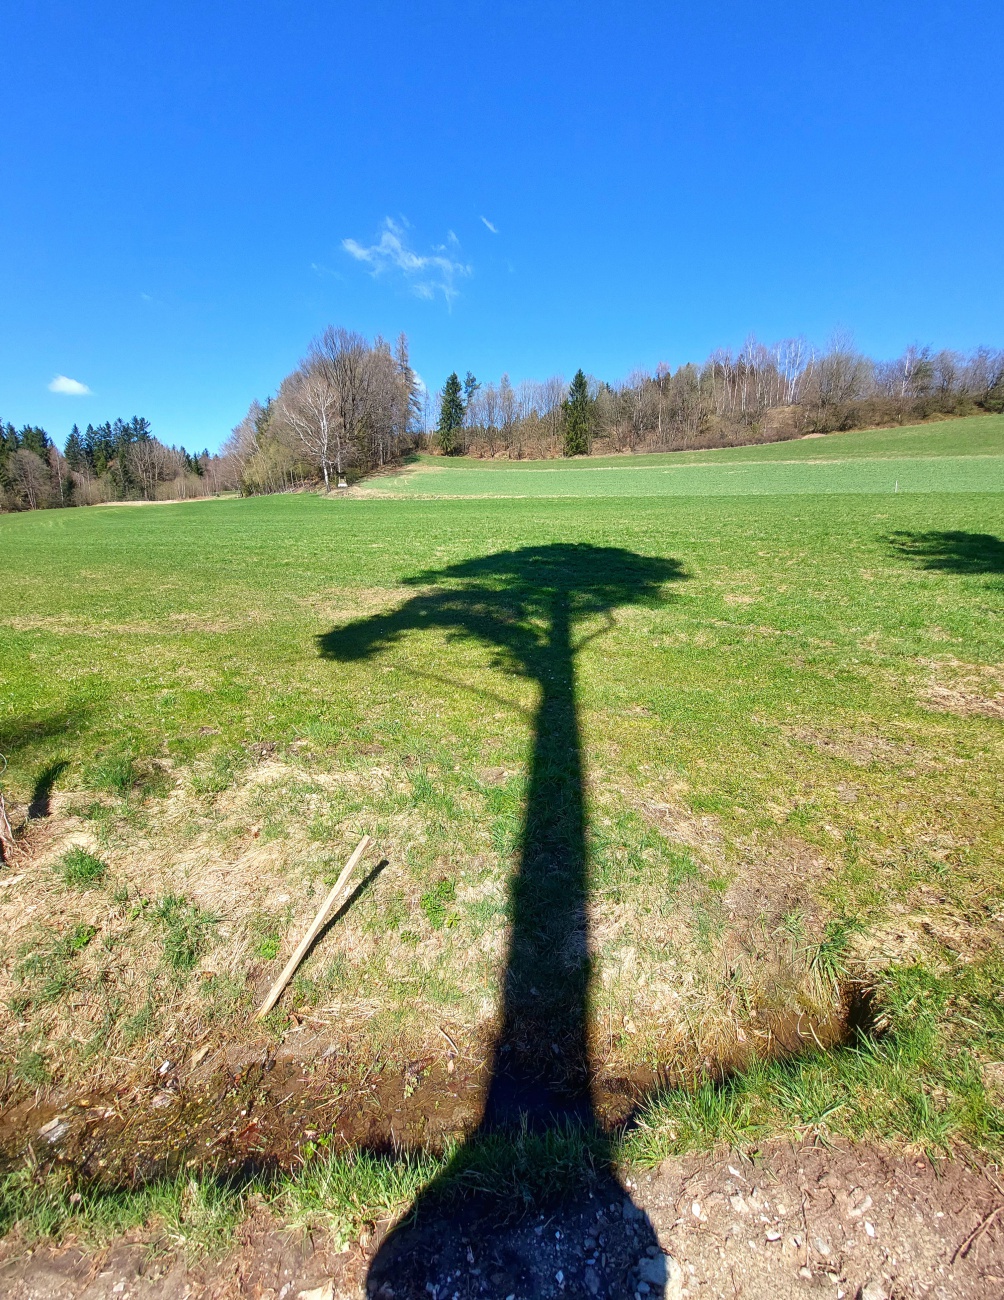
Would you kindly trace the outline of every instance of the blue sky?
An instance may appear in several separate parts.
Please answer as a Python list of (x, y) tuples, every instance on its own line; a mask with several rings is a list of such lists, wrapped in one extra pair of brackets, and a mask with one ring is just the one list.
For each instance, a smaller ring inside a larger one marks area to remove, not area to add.
[[(42, 423), (62, 442), (71, 424), (144, 413), (164, 440), (217, 447), (254, 396), (265, 397), (327, 323), (410, 339), (414, 364), (432, 388), (452, 369), (516, 379), (585, 370), (614, 381), (637, 367), (702, 359), (715, 346), (801, 334), (821, 342), (838, 327), (875, 355), (894, 355), (912, 341), (967, 349), (981, 341), (1004, 346), (1004, 49), (999, 0), (715, 3), (646, 4), (277, 3), (8, 3), (0, 7), (0, 176), (0, 417)], [(57, 374), (90, 388), (91, 394), (48, 391)]]

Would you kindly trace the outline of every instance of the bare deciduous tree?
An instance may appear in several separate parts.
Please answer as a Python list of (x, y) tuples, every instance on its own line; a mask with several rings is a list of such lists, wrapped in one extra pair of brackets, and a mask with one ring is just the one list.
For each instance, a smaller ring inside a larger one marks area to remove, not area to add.
[(141, 492), (146, 500), (156, 499), (158, 484), (173, 480), (185, 473), (185, 462), (180, 453), (152, 438), (147, 438), (132, 444), (126, 453), (130, 470), (140, 484)]
[(20, 448), (11, 456), (10, 471), (11, 482), (15, 495), (25, 508), (32, 510), (42, 508), (49, 503), (50, 479), (46, 463), (35, 453), (25, 448)]
[(338, 394), (325, 367), (307, 363), (283, 381), (277, 402), (278, 416), (299, 443), (306, 457), (320, 464), (326, 491), (330, 486), (330, 470), (333, 464), (340, 480), (344, 472), (345, 440)]

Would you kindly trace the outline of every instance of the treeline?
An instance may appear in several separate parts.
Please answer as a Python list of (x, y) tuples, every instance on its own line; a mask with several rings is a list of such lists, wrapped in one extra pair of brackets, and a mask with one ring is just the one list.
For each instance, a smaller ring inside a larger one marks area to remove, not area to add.
[(120, 419), (97, 426), (88, 425), (83, 432), (74, 424), (62, 452), (44, 429), (34, 426), (15, 427), (0, 421), (0, 510), (12, 511), (96, 504), (113, 501), (182, 499), (212, 495), (235, 486), (234, 465), (206, 451), (194, 455), (182, 447), (166, 446), (152, 435), (150, 423), (139, 415), (128, 422)]
[(451, 374), (439, 394), (421, 389), (410, 364), (405, 335), (394, 344), (331, 327), (311, 343), (303, 359), (265, 402), (254, 401), (217, 456), (165, 445), (153, 436), (149, 422), (140, 417), (72, 430), (62, 452), (43, 428), (0, 423), (0, 510), (22, 510), (133, 499), (160, 500), (207, 496), (231, 489), (250, 494), (340, 486), (422, 447), (444, 453), (517, 459), (596, 453), (693, 449), (776, 441), (812, 433), (901, 424), (937, 417), (1004, 411), (1004, 350), (980, 347), (968, 355), (913, 346), (892, 362), (869, 359), (843, 338), (818, 351), (799, 338), (767, 346), (751, 337), (737, 353), (719, 349), (703, 363), (636, 372), (617, 385), (577, 373), (569, 386), (562, 377), (513, 384), (506, 374), (496, 383)]
[[(425, 411), (426, 439), (443, 453), (506, 458), (532, 458), (581, 453), (585, 420), (585, 449), (594, 453), (694, 449), (776, 441), (808, 434), (909, 423), (933, 417), (1004, 411), (1004, 351), (982, 347), (967, 355), (912, 346), (894, 361), (875, 361), (839, 338), (819, 352), (798, 338), (767, 346), (752, 338), (737, 352), (718, 350), (701, 365), (689, 363), (674, 370), (662, 364), (652, 373), (637, 371), (619, 385), (577, 376), (570, 390), (561, 376), (542, 381), (480, 383), (469, 371), (462, 385), (455, 373)], [(587, 384), (586, 407), (575, 385), (580, 379)], [(569, 438), (569, 417), (573, 412), (574, 437)]]
[(347, 485), (347, 475), (354, 477), (390, 463), (418, 444), (420, 408), (416, 378), (409, 362), (407, 339), (401, 334), (394, 348), (379, 336), (371, 343), (360, 335), (343, 329), (329, 328), (312, 342), (297, 368), (283, 380), (274, 399), (254, 402), (223, 448), (224, 458), (233, 463), (240, 491), (246, 495), (296, 489), (322, 483), (327, 487)]

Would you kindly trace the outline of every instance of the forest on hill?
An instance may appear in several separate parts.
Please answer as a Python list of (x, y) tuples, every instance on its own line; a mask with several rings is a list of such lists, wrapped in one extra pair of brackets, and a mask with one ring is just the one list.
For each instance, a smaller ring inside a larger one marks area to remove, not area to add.
[(394, 345), (343, 329), (327, 328), (271, 397), (254, 401), (217, 454), (195, 454), (159, 441), (143, 417), (72, 430), (62, 450), (42, 427), (0, 424), (0, 510), (23, 510), (114, 501), (183, 499), (235, 491), (247, 495), (343, 485), (418, 450), (516, 460), (573, 455), (666, 451), (747, 445), (824, 433), (1004, 410), (1004, 349), (980, 347), (968, 354), (913, 346), (891, 362), (869, 358), (840, 336), (820, 350), (797, 338), (767, 346), (752, 337), (736, 352), (720, 348), (703, 363), (636, 371), (616, 385), (578, 372), (570, 384), (561, 376), (513, 384), (507, 375), (488, 383), (454, 371), (438, 393), (423, 387), (410, 363), (407, 338), (402, 334)]

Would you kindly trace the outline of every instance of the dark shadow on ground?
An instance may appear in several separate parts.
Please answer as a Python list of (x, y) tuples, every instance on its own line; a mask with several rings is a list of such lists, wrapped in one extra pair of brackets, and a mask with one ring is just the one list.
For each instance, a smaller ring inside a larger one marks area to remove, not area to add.
[(64, 760), (55, 762), (47, 766), (36, 780), (31, 801), (29, 805), (27, 814), (28, 820), (45, 819), (51, 814), (51, 795), (56, 781), (69, 766), (68, 762)]
[[(634, 1208), (611, 1168), (609, 1141), (596, 1124), (592, 1103), (588, 1035), (590, 973), (586, 897), (586, 819), (583, 764), (576, 700), (575, 659), (583, 645), (609, 628), (617, 606), (664, 601), (664, 585), (686, 576), (679, 562), (582, 544), (553, 544), (500, 553), (417, 575), (409, 583), (424, 589), (395, 611), (356, 621), (319, 637), (321, 655), (341, 661), (367, 660), (413, 631), (437, 626), (451, 638), (482, 641), (495, 648), (496, 664), (539, 685), (528, 793), (511, 900), (511, 929), (501, 1017), (481, 1123), (442, 1176), (423, 1194), (409, 1219), (389, 1235), (370, 1269), (369, 1290), (387, 1297), (449, 1300), (458, 1295), (529, 1295), (559, 1291), (564, 1295), (627, 1297), (637, 1292), (640, 1260), (651, 1292), (661, 1294), (656, 1237), (646, 1217)], [(562, 1265), (561, 1223), (581, 1222), (594, 1219), (595, 1265), (579, 1250)], [(546, 1244), (525, 1215), (543, 1209), (550, 1215)], [(555, 1196), (575, 1188), (577, 1197), (554, 1206)], [(501, 1198), (487, 1188), (510, 1188)]]
[(87, 706), (76, 706), (44, 715), (24, 715), (0, 720), (0, 753), (10, 759), (24, 750), (66, 732), (80, 729), (87, 719), (89, 710)]
[(917, 561), (922, 568), (966, 575), (1004, 575), (1004, 540), (991, 534), (956, 531), (900, 532), (892, 533), (887, 539), (892, 548), (902, 556)]

